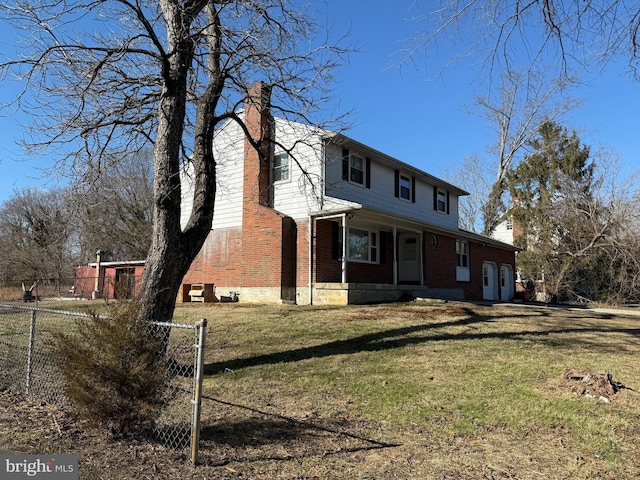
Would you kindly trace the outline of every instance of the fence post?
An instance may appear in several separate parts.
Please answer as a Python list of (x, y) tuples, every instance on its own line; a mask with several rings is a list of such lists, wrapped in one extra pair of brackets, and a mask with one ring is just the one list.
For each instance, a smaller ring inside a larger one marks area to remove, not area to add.
[(29, 337), (29, 342), (27, 364), (26, 393), (30, 393), (32, 383), (32, 379), (33, 363), (35, 338), (36, 316), (36, 310), (35, 308), (31, 310), (31, 315)]
[(204, 356), (206, 340), (206, 332), (207, 320), (203, 318), (197, 324), (199, 331), (198, 344), (196, 345), (197, 351), (195, 374), (194, 397), (192, 401), (193, 407), (193, 412), (191, 438), (191, 460), (193, 465), (197, 464), (200, 429), (200, 424), (201, 406), (204, 360)]

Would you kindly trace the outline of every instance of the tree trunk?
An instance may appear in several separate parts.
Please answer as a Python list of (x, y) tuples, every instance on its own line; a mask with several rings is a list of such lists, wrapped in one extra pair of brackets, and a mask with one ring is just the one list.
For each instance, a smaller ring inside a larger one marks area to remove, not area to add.
[[(180, 169), (181, 148), (187, 103), (187, 81), (193, 53), (194, 45), (184, 26), (189, 24), (184, 12), (167, 7), (165, 12), (170, 50), (176, 52), (167, 57), (163, 74), (164, 84), (158, 111), (158, 127), (154, 152), (154, 224), (153, 235), (140, 286), (141, 320), (171, 322), (180, 285), (193, 260), (202, 247), (210, 230), (213, 217), (213, 200), (215, 196), (215, 170), (212, 153), (213, 129), (211, 125), (215, 101), (211, 101), (212, 89), (208, 90), (198, 104), (193, 161), (196, 181), (195, 190), (198, 194), (190, 220), (184, 231), (181, 230), (180, 221), (181, 186)], [(208, 203), (208, 208), (202, 207)]]
[[(213, 129), (215, 107), (222, 87), (222, 80), (212, 68), (209, 87), (197, 102), (194, 149), (191, 161), (194, 167), (195, 196), (190, 219), (183, 232), (180, 223), (181, 187), (180, 168), (181, 149), (187, 102), (187, 82), (194, 49), (193, 41), (183, 26), (190, 23), (188, 19), (183, 18), (186, 13), (178, 8), (171, 9), (169, 4), (165, 11), (170, 49), (174, 53), (167, 57), (163, 73), (164, 79), (163, 91), (158, 110), (158, 127), (154, 152), (154, 223), (153, 236), (140, 286), (141, 320), (168, 322), (172, 320), (178, 292), (183, 278), (205, 241), (212, 225), (215, 194), (215, 164), (212, 151)], [(211, 56), (216, 60), (216, 52), (212, 51)]]

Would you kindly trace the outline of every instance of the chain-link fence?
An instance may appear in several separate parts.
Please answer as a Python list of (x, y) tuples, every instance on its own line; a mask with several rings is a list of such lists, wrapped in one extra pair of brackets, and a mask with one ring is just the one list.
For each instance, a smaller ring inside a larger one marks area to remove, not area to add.
[[(52, 338), (57, 333), (76, 336), (83, 321), (91, 318), (89, 314), (0, 303), (0, 368), (3, 374), (0, 378), (0, 388), (5, 388), (18, 393), (25, 392), (37, 399), (69, 409), (73, 404), (65, 394), (66, 390), (65, 378), (62, 374)], [(157, 344), (163, 360), (162, 370), (163, 374), (160, 412), (154, 423), (153, 434), (158, 441), (171, 448), (188, 451), (193, 462), (197, 462), (200, 421), (200, 412), (206, 325), (204, 318), (195, 325), (153, 322), (149, 331), (163, 340)]]
[(63, 277), (52, 279), (14, 281), (0, 285), (0, 302), (10, 303), (14, 302), (35, 303), (39, 301), (62, 300), (81, 300), (102, 299), (106, 300), (119, 299), (129, 299), (136, 298), (138, 294), (142, 275), (123, 268), (112, 268), (98, 276), (79, 270), (74, 277)]

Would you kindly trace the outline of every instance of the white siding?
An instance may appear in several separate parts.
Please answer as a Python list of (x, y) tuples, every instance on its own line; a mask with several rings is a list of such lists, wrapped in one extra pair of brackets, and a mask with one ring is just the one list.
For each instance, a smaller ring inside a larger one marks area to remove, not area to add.
[(216, 133), (214, 140), (214, 155), (216, 160), (217, 184), (213, 228), (223, 228), (239, 226), (242, 224), (242, 205), (244, 162), (244, 134), (240, 127), (233, 121), (229, 121), (220, 129)]
[(509, 244), (513, 245), (514, 241), (512, 221), (510, 219), (504, 221), (497, 225), (494, 231), (491, 235), (491, 237), (499, 241)]
[[(367, 208), (453, 230), (458, 228), (458, 213), (457, 196), (451, 192), (449, 198), (449, 214), (435, 211), (433, 207), (433, 186), (424, 182), (421, 178), (416, 178), (416, 203), (394, 197), (395, 172), (392, 167), (371, 158), (371, 188), (342, 180), (342, 148), (335, 145), (325, 145), (323, 138), (325, 132), (276, 118), (274, 155), (290, 149), (290, 174), (288, 180), (273, 184), (273, 208), (293, 218), (306, 218), (310, 213), (339, 211), (348, 208)], [(217, 131), (214, 141), (214, 152), (217, 164), (217, 188), (213, 228), (233, 227), (242, 225), (242, 193), (244, 134), (235, 122), (229, 121)], [(184, 175), (182, 226), (186, 224), (191, 208), (193, 194), (188, 175)]]
[[(214, 138), (214, 155), (216, 162), (216, 180), (217, 184), (213, 228), (240, 226), (242, 222), (242, 194), (244, 137), (242, 131), (235, 122), (229, 121), (218, 130)], [(183, 169), (181, 176), (182, 180), (181, 227), (185, 227), (191, 213), (194, 193), (193, 191), (192, 166), (188, 163)]]
[(181, 177), (181, 216), (180, 221), (181, 225), (181, 229), (184, 229), (189, 219), (193, 204), (193, 193), (192, 170), (192, 164), (183, 164), (180, 177)]
[[(395, 197), (395, 169), (377, 162), (375, 158), (371, 158), (371, 173), (370, 188), (342, 180), (342, 148), (335, 146), (327, 146), (326, 183), (327, 196), (346, 202), (354, 202), (363, 206), (391, 214), (413, 219), (447, 229), (458, 229), (458, 214), (457, 196), (452, 193), (449, 197), (449, 214), (438, 212), (433, 208), (433, 186), (425, 183), (417, 177), (416, 182), (415, 203)], [(332, 204), (331, 200), (327, 197), (327, 204)], [(351, 150), (353, 154), (359, 152)]]
[(273, 208), (293, 218), (303, 218), (320, 209), (322, 194), (322, 158), (323, 146), (321, 137), (317, 131), (310, 127), (288, 122), (281, 119), (276, 119), (275, 138), (277, 144), (274, 148), (274, 154), (276, 155), (286, 150), (290, 151), (290, 173), (289, 180), (275, 183), (273, 195)]

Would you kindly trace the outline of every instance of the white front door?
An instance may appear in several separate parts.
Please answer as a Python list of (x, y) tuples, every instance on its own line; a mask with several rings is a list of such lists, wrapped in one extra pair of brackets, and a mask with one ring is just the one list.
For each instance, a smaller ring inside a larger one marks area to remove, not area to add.
[(401, 283), (420, 283), (420, 244), (418, 234), (412, 233), (402, 233), (397, 236), (398, 242), (398, 281)]
[(497, 279), (498, 275), (497, 268), (496, 264), (491, 262), (484, 262), (482, 270), (483, 280), (483, 300), (498, 300), (498, 284)]
[(509, 301), (513, 299), (514, 293), (514, 278), (513, 269), (511, 265), (502, 265), (500, 272), (500, 299), (503, 301)]

